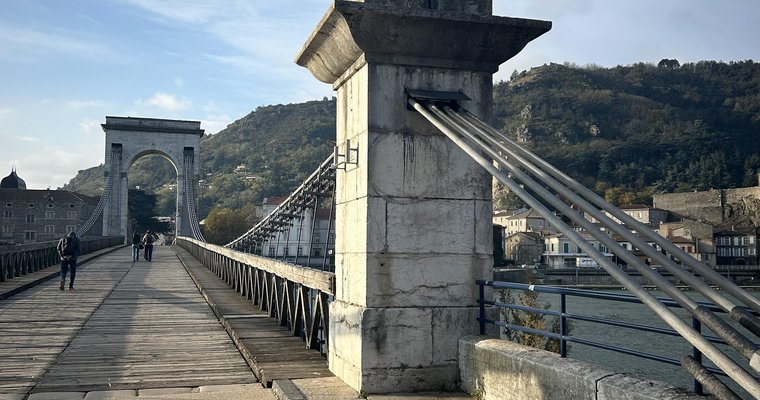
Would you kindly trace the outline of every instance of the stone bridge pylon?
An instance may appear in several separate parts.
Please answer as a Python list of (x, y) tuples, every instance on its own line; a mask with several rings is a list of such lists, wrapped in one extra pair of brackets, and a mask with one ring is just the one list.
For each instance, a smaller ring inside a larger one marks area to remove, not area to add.
[(144, 156), (157, 155), (164, 157), (174, 166), (177, 174), (176, 190), (177, 196), (175, 219), (175, 236), (194, 237), (190, 221), (196, 220), (189, 215), (189, 205), (195, 203), (194, 195), (198, 180), (199, 170), (198, 163), (200, 140), (204, 133), (198, 121), (191, 121), (130, 117), (106, 116), (106, 123), (101, 125), (106, 135), (105, 154), (105, 175), (106, 187), (104, 191), (105, 201), (103, 211), (103, 235), (124, 236), (127, 240), (131, 229), (128, 218), (128, 171), (132, 164)]
[(551, 22), (493, 16), (491, 0), (382, 0), (334, 1), (295, 61), (308, 69), (318, 79), (332, 85), (337, 97), (337, 153), (346, 159), (346, 166), (336, 171), (336, 295), (330, 306), (329, 370), (359, 392), (380, 393), (455, 389), (459, 376), (457, 361), (458, 338), (477, 332), (478, 290), (475, 280), (492, 276), (492, 219), (491, 176), (423, 117), (407, 107), (409, 92), (422, 92), (437, 96), (455, 96), (467, 110), (486, 121), (491, 111), (493, 73), (532, 40), (551, 29)]

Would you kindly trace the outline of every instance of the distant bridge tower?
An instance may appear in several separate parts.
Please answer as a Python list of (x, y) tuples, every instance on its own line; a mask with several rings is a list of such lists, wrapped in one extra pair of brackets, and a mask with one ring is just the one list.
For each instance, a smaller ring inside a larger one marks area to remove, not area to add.
[(199, 175), (198, 158), (201, 138), (204, 132), (200, 127), (200, 121), (193, 121), (107, 116), (102, 128), (106, 134), (105, 159), (106, 200), (103, 211), (103, 235), (122, 235), (126, 238), (130, 230), (128, 218), (128, 173), (130, 166), (140, 158), (150, 155), (159, 155), (171, 162), (177, 172), (177, 196), (175, 236), (194, 237), (191, 221), (197, 221), (194, 215), (189, 215), (189, 208), (194, 212), (194, 200)]
[(551, 29), (550, 22), (492, 16), (491, 0), (390, 1), (386, 0), (343, 1), (335, 0), (295, 61), (318, 79), (332, 85), (337, 94), (337, 161), (342, 163), (336, 174), (336, 293), (329, 310), (329, 369), (359, 392), (378, 393), (455, 389), (459, 376), (457, 361), (458, 338), (477, 332), (477, 287), (473, 281), (492, 277), (492, 219), (491, 176), (419, 114), (407, 108), (407, 91), (458, 100), (470, 112), (486, 120), (491, 111), (492, 77), (501, 63), (515, 55), (530, 41)]

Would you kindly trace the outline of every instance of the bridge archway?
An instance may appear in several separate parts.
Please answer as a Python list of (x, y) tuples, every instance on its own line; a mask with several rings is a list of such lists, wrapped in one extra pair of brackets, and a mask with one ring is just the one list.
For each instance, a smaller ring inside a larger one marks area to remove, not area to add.
[(175, 236), (200, 237), (195, 210), (195, 200), (199, 171), (197, 160), (200, 148), (200, 139), (204, 134), (199, 121), (189, 121), (147, 118), (106, 116), (106, 123), (101, 125), (106, 135), (105, 154), (105, 182), (103, 214), (103, 234), (129, 237), (128, 204), (128, 172), (131, 165), (139, 159), (151, 155), (158, 155), (168, 160), (174, 167), (177, 173), (176, 186), (177, 199), (175, 213)]

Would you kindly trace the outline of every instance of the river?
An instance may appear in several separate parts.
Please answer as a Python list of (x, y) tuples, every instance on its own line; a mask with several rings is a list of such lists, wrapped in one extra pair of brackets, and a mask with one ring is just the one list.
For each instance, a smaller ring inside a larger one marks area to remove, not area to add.
[[(692, 347), (682, 338), (575, 320), (572, 324), (571, 336), (627, 348), (680, 360), (683, 355), (692, 354)], [(569, 346), (568, 357), (591, 362), (616, 371), (633, 373), (638, 376), (666, 382), (677, 387), (692, 388), (692, 377), (681, 367), (579, 344), (573, 343)], [(567, 313), (591, 316), (632, 323), (667, 328), (666, 324), (644, 305), (567, 296)], [(559, 310), (559, 296), (541, 293), (538, 299), (543, 303), (550, 303), (550, 309)], [(726, 352), (747, 370), (752, 371), (746, 360), (742, 360), (734, 351), (726, 346), (718, 346), (722, 349), (729, 348)], [(675, 312), (691, 325), (691, 317), (682, 309), (672, 308)], [(705, 299), (696, 292), (687, 291), (686, 294), (698, 301)], [(758, 339), (739, 326), (740, 331), (756, 343)], [(731, 386), (741, 395), (749, 396), (731, 382)], [(656, 291), (652, 291), (653, 296), (664, 297), (668, 296)], [(611, 293), (628, 293), (624, 291), (606, 290)], [(750, 292), (756, 297), (760, 298), (760, 292)], [(732, 325), (737, 326), (733, 321), (729, 321)]]

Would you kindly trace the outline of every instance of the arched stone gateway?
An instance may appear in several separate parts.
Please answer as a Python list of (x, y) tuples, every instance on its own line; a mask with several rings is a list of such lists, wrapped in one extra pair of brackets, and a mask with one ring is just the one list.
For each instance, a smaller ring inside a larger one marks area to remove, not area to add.
[(199, 121), (189, 121), (131, 117), (122, 117), (106, 116), (106, 123), (101, 125), (106, 134), (105, 161), (106, 166), (103, 217), (103, 235), (121, 235), (128, 239), (128, 171), (131, 165), (142, 157), (150, 155), (159, 155), (171, 162), (177, 173), (177, 198), (175, 236), (197, 237), (199, 233), (194, 205), (199, 171), (196, 161), (200, 147), (200, 139), (204, 134)]

